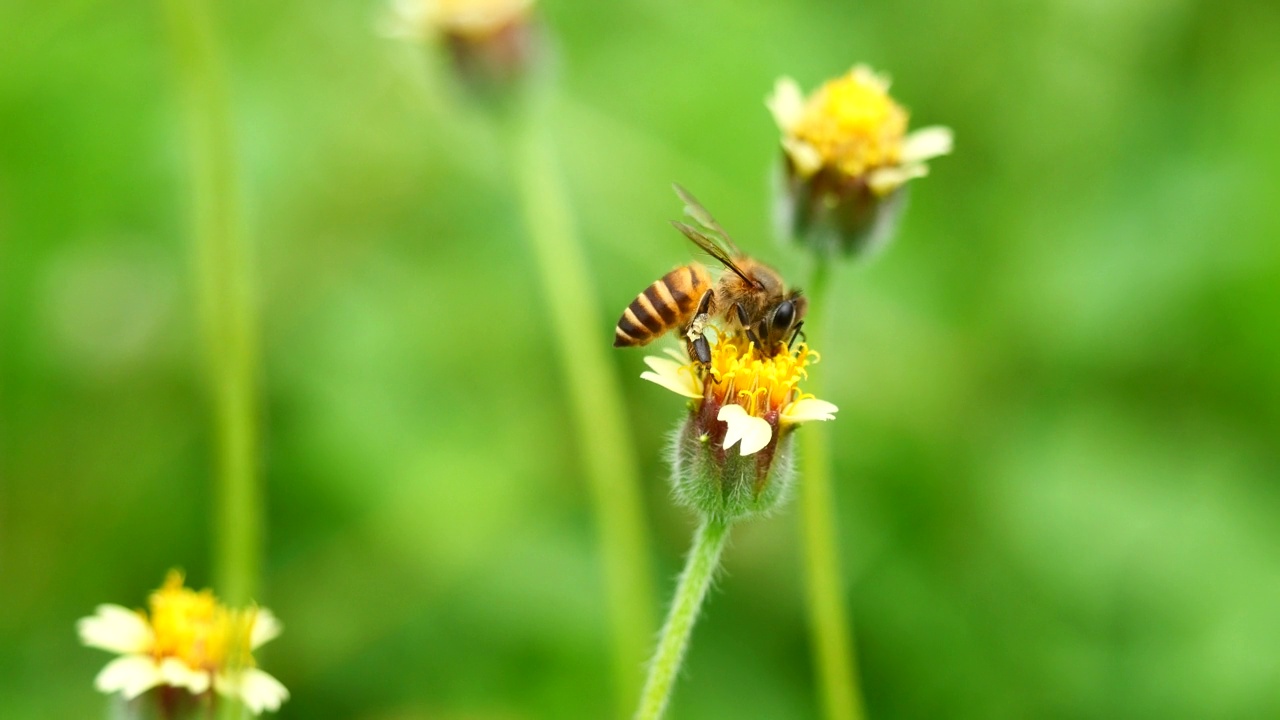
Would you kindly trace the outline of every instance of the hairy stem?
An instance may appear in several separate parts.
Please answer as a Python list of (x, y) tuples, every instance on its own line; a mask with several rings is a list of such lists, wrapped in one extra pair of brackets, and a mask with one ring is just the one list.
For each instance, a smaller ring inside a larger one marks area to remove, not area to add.
[(230, 106), (209, 0), (164, 0), (185, 120), (194, 222), (193, 253), (215, 431), (215, 580), (221, 597), (234, 606), (249, 602), (256, 595), (262, 543), (261, 490), (259, 484), (258, 391), (259, 353), (248, 244), (242, 232)]
[(683, 662), (691, 632), (704, 601), (717, 567), (728, 533), (729, 523), (707, 516), (697, 531), (676, 591), (651, 664), (638, 709), (635, 715), (636, 720), (656, 720), (662, 717), (669, 700), (675, 678)]
[[(852, 631), (844, 606), (836, 534), (833, 483), (828, 430), (824, 423), (812, 423), (800, 432), (802, 470), (800, 483), (801, 521), (813, 660), (817, 670), (824, 714), (831, 720), (860, 720), (864, 717), (863, 700), (859, 680)], [(810, 303), (805, 324), (817, 334), (822, 334), (830, 263), (819, 258), (808, 289)], [(806, 391), (823, 398), (820, 371), (808, 379)]]
[(597, 311), (597, 302), (589, 280), (593, 277), (580, 246), (541, 103), (531, 100), (528, 107), (516, 113), (514, 154), (521, 209), (550, 318), (585, 473), (588, 478), (602, 549), (608, 611), (614, 645), (613, 661), (619, 706), (628, 712), (639, 690), (636, 670), (643, 661), (655, 623), (653, 615), (654, 596), (648, 554), (648, 540), (636, 457), (626, 425), (619, 384), (609, 359), (609, 336)]

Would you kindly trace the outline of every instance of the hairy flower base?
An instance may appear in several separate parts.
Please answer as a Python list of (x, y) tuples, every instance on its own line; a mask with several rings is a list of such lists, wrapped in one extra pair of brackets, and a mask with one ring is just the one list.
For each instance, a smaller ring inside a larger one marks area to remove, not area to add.
[(723, 522), (766, 513), (782, 504), (789, 495), (795, 476), (791, 429), (773, 436), (765, 447), (756, 453), (745, 455), (723, 446), (728, 424), (714, 420), (712, 404), (707, 403), (694, 415), (684, 420), (674, 435), (671, 450), (672, 481), (674, 494), (679, 502)]
[(910, 192), (909, 186), (900, 186), (884, 195), (875, 194), (862, 179), (845, 177), (825, 170), (807, 178), (796, 175), (785, 159), (775, 175), (775, 221), (778, 237), (798, 240), (820, 255), (843, 254), (861, 258), (871, 257), (888, 244), (895, 234)]

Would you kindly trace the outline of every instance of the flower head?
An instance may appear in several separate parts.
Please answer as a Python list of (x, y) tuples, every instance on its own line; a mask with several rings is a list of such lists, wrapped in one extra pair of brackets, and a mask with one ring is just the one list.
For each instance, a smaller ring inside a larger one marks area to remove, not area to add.
[(259, 608), (231, 609), (221, 604), (209, 590), (195, 591), (185, 587), (182, 573), (171, 570), (163, 586), (149, 597), (149, 613), (109, 604), (100, 605), (93, 616), (82, 618), (76, 625), (83, 644), (121, 654), (105, 666), (95, 680), (95, 687), (105, 693), (120, 693), (128, 701), (157, 686), (184, 688), (197, 697), (210, 692), (239, 699), (256, 715), (267, 709), (275, 711), (288, 696), (287, 690), (274, 677), (256, 668), (252, 651), (280, 634), (281, 626), (269, 609)]
[(669, 358), (647, 357), (648, 370), (641, 377), (691, 399), (689, 415), (675, 438), (674, 479), (677, 496), (683, 501), (707, 513), (729, 518), (770, 510), (783, 498), (791, 479), (790, 434), (795, 425), (811, 420), (833, 420), (837, 407), (802, 391), (799, 386), (808, 375), (807, 368), (820, 358), (804, 343), (766, 353), (742, 335), (709, 326), (716, 340), (711, 346), (711, 361), (706, 366), (687, 360), (672, 350)]
[(392, 9), (395, 24), (389, 29), (395, 34), (422, 39), (438, 34), (454, 34), (475, 38), (483, 38), (500, 32), (505, 26), (524, 21), (535, 0), (393, 0)]
[(909, 180), (928, 175), (928, 159), (951, 153), (953, 136), (949, 128), (934, 126), (908, 133), (908, 113), (889, 94), (889, 81), (865, 66), (858, 66), (845, 75), (829, 81), (806, 98), (794, 80), (781, 77), (767, 103), (780, 130), (785, 163), (785, 187), (779, 214), (786, 234), (810, 241), (813, 235), (833, 235), (822, 239), (823, 250), (834, 244), (848, 252), (869, 248), (886, 239), (901, 203), (898, 192)]
[(534, 0), (392, 0), (390, 16), (385, 28), (385, 34), (420, 41), (440, 41), (448, 50), (453, 67), (460, 79), (476, 88), (507, 85), (522, 74), (534, 53), (531, 13)]

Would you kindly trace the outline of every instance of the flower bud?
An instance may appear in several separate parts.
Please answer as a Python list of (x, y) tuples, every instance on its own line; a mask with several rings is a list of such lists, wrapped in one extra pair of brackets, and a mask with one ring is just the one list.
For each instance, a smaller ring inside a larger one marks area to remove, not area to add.
[(905, 203), (905, 183), (928, 173), (926, 160), (951, 152), (952, 134), (947, 127), (929, 127), (907, 134), (908, 113), (888, 95), (889, 81), (860, 65), (846, 75), (828, 82), (806, 98), (794, 80), (785, 77), (779, 80), (767, 103), (781, 132), (782, 160), (775, 180), (777, 225), (780, 236), (792, 239), (823, 256), (839, 254), (861, 257), (880, 249), (891, 238)]
[(641, 376), (690, 399), (689, 413), (675, 435), (672, 447), (673, 489), (678, 500), (703, 514), (726, 522), (772, 510), (784, 502), (795, 476), (791, 437), (797, 424), (810, 420), (833, 420), (837, 407), (800, 391), (798, 386), (807, 375), (807, 367), (819, 359), (804, 343), (772, 354), (765, 353), (741, 335), (720, 336), (712, 347), (710, 363), (689, 362), (673, 351), (672, 358), (646, 357), (650, 370)]

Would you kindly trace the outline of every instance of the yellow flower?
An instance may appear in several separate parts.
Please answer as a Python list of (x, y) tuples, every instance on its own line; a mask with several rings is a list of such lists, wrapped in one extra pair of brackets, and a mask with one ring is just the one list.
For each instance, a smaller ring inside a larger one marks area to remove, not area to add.
[(887, 195), (911, 179), (928, 174), (926, 160), (949, 153), (952, 148), (952, 132), (946, 127), (927, 127), (908, 134), (908, 113), (890, 97), (887, 79), (860, 65), (845, 75), (829, 81), (805, 99), (796, 81), (786, 77), (780, 79), (767, 103), (782, 134), (781, 142), (795, 174), (804, 180), (825, 171), (845, 179), (861, 181), (878, 196)]
[(212, 691), (228, 697), (238, 697), (253, 714), (277, 709), (289, 694), (278, 680), (255, 667), (252, 651), (277, 636), (282, 628), (273, 614), (264, 608), (230, 609), (218, 602), (210, 590), (195, 591), (185, 587), (182, 574), (171, 570), (163, 586), (149, 598), (150, 614), (110, 604), (99, 605), (94, 615), (80, 620), (76, 625), (83, 644), (121, 654), (98, 673), (94, 686), (103, 693), (119, 693), (130, 700), (159, 685), (184, 688), (196, 696)]
[(677, 499), (706, 515), (727, 520), (769, 512), (784, 500), (795, 476), (790, 437), (796, 425), (809, 421), (834, 419), (837, 407), (802, 391), (800, 386), (807, 376), (807, 368), (818, 360), (818, 355), (802, 343), (792, 348), (778, 347), (773, 354), (763, 352), (740, 333), (727, 334), (715, 325), (707, 327), (716, 340), (710, 345), (711, 361), (705, 366), (669, 349), (667, 357), (646, 357), (649, 368), (641, 377), (689, 399), (689, 412), (672, 443), (673, 486)]
[(537, 69), (546, 54), (541, 32), (532, 15), (533, 0), (391, 0), (391, 11), (383, 23), (382, 32), (388, 36), (403, 38), (433, 46), (441, 51), (449, 72), (457, 82), (477, 99), (489, 100), (507, 98)]
[(439, 34), (477, 39), (484, 39), (524, 20), (535, 0), (393, 0), (391, 25), (388, 29), (392, 35), (421, 39), (429, 38)]
[(698, 363), (685, 360), (674, 350), (669, 351), (670, 358), (650, 356), (644, 359), (650, 369), (640, 377), (696, 401), (695, 415), (701, 408), (709, 407), (722, 426), (717, 430), (713, 428), (706, 434), (717, 439), (721, 448), (727, 450), (738, 444), (738, 455), (747, 456), (760, 452), (789, 426), (809, 421), (833, 419), (837, 406), (800, 391), (799, 384), (807, 375), (806, 367), (818, 361), (818, 355), (801, 342), (794, 350), (768, 356), (740, 335), (720, 336), (711, 347), (711, 361), (704, 370)]

